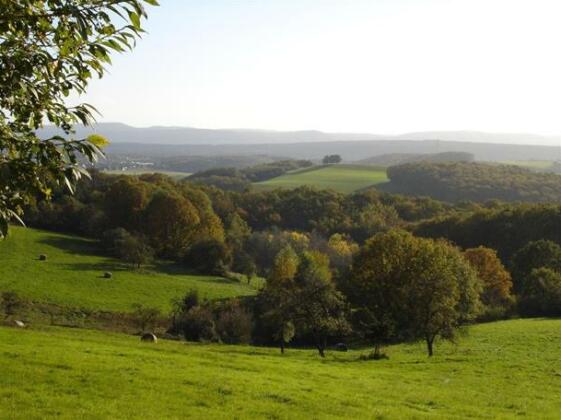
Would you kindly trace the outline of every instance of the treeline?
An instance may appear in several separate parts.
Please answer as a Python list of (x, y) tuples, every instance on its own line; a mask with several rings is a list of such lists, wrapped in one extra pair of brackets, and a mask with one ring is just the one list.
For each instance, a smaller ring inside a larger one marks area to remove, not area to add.
[[(131, 150), (127, 152), (109, 152), (106, 159), (96, 163), (95, 167), (100, 170), (121, 170), (124, 168), (132, 168), (143, 167), (137, 163), (149, 163), (151, 169), (191, 173), (217, 168), (229, 167), (236, 168), (242, 168), (270, 163), (281, 159), (265, 155), (224, 155), (214, 156), (186, 155), (183, 150), (175, 154), (170, 152), (170, 156), (160, 156), (157, 152), (158, 150), (142, 152)], [(136, 145), (137, 149), (142, 145)], [(153, 149), (158, 149), (154, 145)], [(124, 145), (118, 144), (117, 147)]]
[(388, 168), (388, 175), (390, 182), (379, 187), (389, 192), (413, 195), (423, 195), (449, 202), (469, 201), (482, 202), (494, 199), (511, 202), (561, 202), (561, 184), (559, 176), (555, 174), (538, 173), (516, 166), (461, 162), (451, 163), (438, 163), (421, 162), (399, 165)]
[(263, 181), (280, 176), (290, 171), (310, 167), (314, 164), (308, 160), (284, 160), (275, 162), (262, 164), (244, 168), (227, 167), (225, 168), (216, 168), (198, 172), (188, 177), (187, 180), (197, 183), (215, 186), (224, 190), (241, 192), (250, 188), (251, 183)]
[(429, 199), (400, 197), (371, 191), (349, 195), (304, 187), (292, 190), (282, 190), (267, 192), (229, 192), (214, 187), (186, 182), (176, 182), (164, 175), (148, 174), (137, 177), (108, 175), (94, 171), (91, 179), (80, 182), (74, 195), (69, 195), (59, 189), (54, 189), (52, 200), (37, 200), (29, 204), (26, 210), (26, 220), (29, 225), (47, 229), (74, 233), (100, 239), (104, 250), (136, 266), (149, 262), (152, 257), (166, 258), (202, 272), (222, 272), (232, 270), (250, 275), (254, 272), (264, 275), (269, 271), (276, 253), (288, 243), (300, 250), (311, 248), (331, 254), (333, 263), (348, 259), (349, 250), (376, 233), (403, 225), (408, 221), (426, 219), (452, 211), (451, 207)]

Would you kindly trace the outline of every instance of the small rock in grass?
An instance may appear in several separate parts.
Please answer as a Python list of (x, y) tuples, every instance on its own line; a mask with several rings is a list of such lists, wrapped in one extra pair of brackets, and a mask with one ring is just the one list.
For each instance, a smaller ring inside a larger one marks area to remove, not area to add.
[(47, 259), (47, 255), (43, 254), (39, 255), (39, 260), (42, 261), (46, 261)]
[(107, 279), (111, 279), (112, 277), (112, 273), (110, 272), (105, 272), (103, 277)]
[(157, 338), (155, 334), (151, 333), (144, 333), (141, 337), (141, 341), (144, 342), (156, 343), (157, 342)]

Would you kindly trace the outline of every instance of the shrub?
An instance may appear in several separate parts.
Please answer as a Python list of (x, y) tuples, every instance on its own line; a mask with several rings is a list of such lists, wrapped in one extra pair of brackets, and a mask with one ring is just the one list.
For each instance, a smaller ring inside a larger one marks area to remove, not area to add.
[(0, 294), (0, 308), (4, 314), (6, 320), (8, 317), (15, 315), (26, 306), (26, 302), (22, 299), (15, 292), (9, 291), (5, 291)]
[(134, 309), (133, 315), (135, 322), (142, 333), (148, 330), (153, 330), (156, 326), (158, 320), (161, 316), (160, 310), (156, 308), (145, 307), (139, 304), (133, 305)]
[(238, 300), (234, 300), (224, 304), (224, 306), (220, 309), (216, 325), (216, 330), (220, 338), (224, 343), (231, 344), (248, 344), (251, 340), (251, 336), (253, 324), (251, 314), (243, 308)]
[(180, 321), (180, 328), (186, 340), (195, 341), (217, 341), (218, 337), (216, 332), (216, 328), (213, 315), (210, 309), (204, 306), (196, 306), (189, 310)]

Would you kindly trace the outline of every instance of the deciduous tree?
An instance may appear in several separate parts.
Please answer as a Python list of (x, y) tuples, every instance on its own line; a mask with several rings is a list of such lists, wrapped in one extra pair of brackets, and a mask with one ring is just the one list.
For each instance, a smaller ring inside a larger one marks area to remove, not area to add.
[[(77, 123), (88, 125), (93, 121), (94, 108), (89, 104), (68, 105), (69, 94), (82, 94), (86, 92), (89, 82), (95, 76), (102, 77), (112, 52), (121, 52), (133, 47), (136, 38), (142, 33), (141, 19), (147, 17), (143, 4), (157, 5), (156, 0), (89, 0), (77, 1), (55, 0), (44, 1), (24, 0), (9, 1), (5, 0), (0, 3), (0, 237), (7, 233), (9, 220), (20, 217), (27, 197), (38, 192), (49, 198), (52, 184), (66, 185), (72, 192), (74, 182), (87, 173), (80, 161), (81, 156), (93, 162), (101, 153), (100, 148), (108, 142), (103, 137), (94, 135), (84, 139), (76, 139), (72, 134), (72, 126)], [(61, 135), (41, 140), (35, 132), (46, 123), (52, 124), (61, 129)]]

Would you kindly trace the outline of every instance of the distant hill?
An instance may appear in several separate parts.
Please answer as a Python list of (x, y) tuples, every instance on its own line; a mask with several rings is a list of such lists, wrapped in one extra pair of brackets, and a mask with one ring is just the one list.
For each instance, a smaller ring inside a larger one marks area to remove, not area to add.
[[(88, 128), (80, 126), (76, 128), (78, 137), (82, 137), (95, 132), (105, 135), (114, 143), (168, 144), (168, 145), (189, 144), (215, 145), (220, 144), (268, 144), (314, 142), (351, 141), (394, 140), (410, 140), (415, 141), (428, 140), (448, 142), (489, 143), (540, 145), (557, 146), (561, 144), (561, 136), (544, 136), (532, 134), (506, 133), (491, 133), (475, 131), (434, 131), (407, 133), (398, 135), (386, 135), (367, 133), (331, 133), (314, 130), (284, 131), (249, 129), (205, 129), (189, 127), (167, 127), (163, 126), (143, 127), (135, 127), (120, 123), (98, 123), (94, 128)], [(38, 132), (43, 138), (62, 133), (53, 126), (48, 126)]]
[(476, 160), (483, 161), (558, 160), (561, 156), (561, 148), (551, 146), (511, 145), (486, 143), (449, 142), (433, 141), (376, 140), (372, 141), (344, 141), (310, 142), (275, 144), (238, 144), (210, 145), (195, 144), (175, 145), (131, 143), (113, 143), (106, 149), (109, 154), (116, 154), (134, 157), (155, 157), (159, 158), (185, 156), (254, 156), (258, 155), (286, 159), (306, 159), (318, 161), (327, 154), (338, 154), (342, 156), (344, 162), (355, 162), (370, 156), (399, 153), (416, 154), (431, 154), (447, 152), (463, 152), (472, 154)]
[[(94, 129), (77, 127), (77, 137), (84, 137), (95, 131), (108, 137), (112, 143), (107, 149), (107, 153), (138, 157), (217, 156), (248, 156), (259, 155), (285, 159), (320, 159), (327, 154), (340, 154), (346, 162), (358, 161), (366, 157), (387, 154), (405, 153), (410, 154), (431, 154), (449, 152), (464, 152), (473, 154), (476, 160), (491, 161), (520, 160), (558, 160), (561, 156), (561, 137), (548, 137), (529, 134), (505, 134), (464, 131), (460, 132), (435, 132), (413, 133), (395, 136), (354, 133), (326, 133), (318, 131), (282, 131), (231, 129), (214, 130), (183, 127), (158, 127), (138, 128), (119, 123), (99, 123)], [(45, 138), (61, 133), (52, 127), (47, 127), (39, 131), (40, 137)]]
[(363, 164), (368, 164), (385, 166), (389, 166), (407, 163), (418, 162), (422, 161), (429, 162), (467, 162), (474, 161), (474, 155), (470, 153), (460, 152), (443, 152), (445, 153), (427, 154), (419, 154), (397, 153), (380, 155), (360, 160), (356, 163)]
[[(109, 138), (114, 143), (168, 144), (166, 145), (191, 144), (212, 145), (231, 144), (247, 144), (317, 142), (340, 140), (372, 140), (385, 138), (380, 135), (348, 133), (338, 134), (326, 133), (314, 130), (294, 131), (282, 131), (247, 129), (203, 129), (188, 127), (162, 127), (158, 126), (142, 128), (134, 127), (119, 123), (99, 123), (93, 128), (77, 127), (76, 134), (80, 137), (84, 137), (94, 132), (102, 134)], [(59, 129), (49, 126), (39, 131), (40, 137), (45, 138), (58, 134), (62, 134)]]

